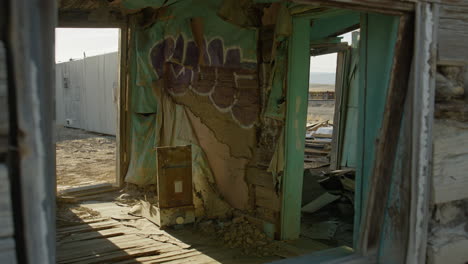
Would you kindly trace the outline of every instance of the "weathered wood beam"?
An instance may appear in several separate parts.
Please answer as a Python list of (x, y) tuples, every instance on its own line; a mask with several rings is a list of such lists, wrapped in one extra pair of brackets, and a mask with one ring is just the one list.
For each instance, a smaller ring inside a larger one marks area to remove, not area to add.
[(408, 94), (409, 77), (411, 68), (411, 62), (413, 51), (413, 40), (414, 20), (411, 15), (401, 16), (400, 20), (397, 39), (395, 45), (395, 53), (393, 61), (389, 90), (387, 96), (383, 120), (375, 155), (375, 159), (370, 187), (370, 192), (367, 201), (367, 208), (362, 227), (362, 234), (360, 248), (364, 253), (377, 248), (379, 243), (390, 189), (394, 163), (396, 155), (403, 111), (403, 106)]
[(384, 14), (395, 15), (401, 15), (405, 13), (412, 12), (414, 11), (414, 2), (402, 1), (378, 0), (291, 0), (294, 2), (304, 4), (320, 4), (324, 6), (355, 10), (359, 11), (368, 12), (372, 12)]
[[(343, 136), (341, 132), (342, 132), (342, 125), (345, 126), (344, 117), (342, 111), (343, 107), (346, 108), (347, 104), (347, 91), (343, 90), (348, 88), (344, 83), (343, 79), (347, 79), (344, 75), (347, 67), (345, 64), (347, 52), (342, 50), (337, 54), (336, 78), (335, 81), (335, 101), (334, 118), (333, 122), (334, 126), (333, 128), (334, 132), (332, 136), (332, 140), (330, 158), (330, 170), (337, 170), (340, 166), (340, 154), (342, 147), (340, 140)], [(347, 44), (346, 46), (347, 50), (348, 48)]]
[(439, 37), (438, 52), (438, 59), (442, 61), (457, 61), (460, 63), (468, 63), (468, 54), (464, 51), (468, 45), (468, 33), (465, 29), (468, 27), (468, 1), (466, 1), (467, 4), (458, 6), (444, 5), (440, 5), (440, 14), (438, 32)]
[(14, 105), (9, 109), (15, 109), (14, 113), (10, 112), (10, 142), (9, 161), (10, 179), (12, 183), (12, 196), (15, 224), (15, 235), (18, 263), (55, 263), (55, 164), (53, 134), (53, 129), (55, 81), (54, 39), (56, 23), (56, 0), (9, 0), (9, 6), (8, 37), (6, 43), (8, 62), (8, 78), (9, 104)]
[(123, 27), (126, 23), (126, 19), (121, 13), (109, 10), (104, 12), (99, 10), (85, 11), (87, 10), (68, 10), (66, 11), (59, 11), (58, 18), (58, 27), (81, 28), (118, 28)]
[(433, 142), (432, 133), (432, 128), (434, 116), (436, 64), (436, 50), (438, 39), (437, 35), (439, 7), (437, 4), (423, 3), (418, 3), (416, 11), (415, 32), (415, 50), (412, 70), (414, 77), (411, 84), (412, 98), (412, 105), (411, 114), (412, 122), (411, 133), (411, 196), (409, 233), (406, 263), (426, 263), (427, 236), (430, 216), (429, 207), (431, 198), (432, 182), (432, 146)]
[(120, 67), (119, 74), (119, 88), (117, 110), (118, 108), (117, 121), (117, 144), (116, 148), (117, 152), (116, 169), (117, 175), (117, 186), (122, 187), (124, 186), (126, 173), (129, 165), (128, 147), (130, 122), (128, 105), (129, 99), (129, 85), (128, 81), (129, 77), (129, 71), (128, 64), (130, 51), (129, 50), (129, 35), (128, 20), (126, 20), (124, 26), (120, 29), (119, 48)]

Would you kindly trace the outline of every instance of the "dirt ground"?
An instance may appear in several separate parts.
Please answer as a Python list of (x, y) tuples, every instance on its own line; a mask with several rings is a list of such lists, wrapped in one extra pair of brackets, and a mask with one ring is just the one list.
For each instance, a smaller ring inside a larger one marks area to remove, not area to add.
[(75, 187), (105, 183), (115, 183), (116, 150), (115, 137), (111, 136), (93, 133), (78, 129), (66, 128), (61, 126), (57, 126), (56, 133), (56, 169), (58, 191)]
[(333, 100), (309, 100), (308, 105), (307, 123), (315, 123), (330, 120), (330, 123), (333, 123), (334, 112), (335, 106), (335, 101)]

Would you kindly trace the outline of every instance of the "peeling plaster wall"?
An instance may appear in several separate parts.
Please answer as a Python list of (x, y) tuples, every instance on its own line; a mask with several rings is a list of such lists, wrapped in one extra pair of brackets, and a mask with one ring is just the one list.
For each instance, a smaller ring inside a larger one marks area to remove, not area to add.
[(210, 166), (214, 175), (217, 187), (225, 200), (231, 205), (236, 208), (247, 209), (248, 203), (248, 190), (247, 185), (244, 179), (245, 175), (245, 168), (250, 159), (232, 157), (229, 150), (229, 146), (218, 141), (215, 136), (212, 130), (202, 122), (200, 118), (198, 118), (189, 111), (188, 116), (191, 122), (200, 144), (205, 151)]
[[(129, 170), (125, 181), (143, 186), (155, 183), (155, 158), (152, 149), (159, 146), (183, 144), (196, 144), (201, 151), (202, 160), (196, 166), (201, 169), (194, 172), (195, 204), (198, 217), (216, 216), (217, 207), (224, 207), (223, 201), (238, 209), (252, 209), (252, 191), (246, 180), (246, 170), (256, 151), (261, 123), (259, 119), (261, 109), (262, 87), (259, 83), (257, 62), (257, 29), (241, 27), (221, 19), (217, 14), (221, 0), (202, 1), (191, 0), (166, 7), (152, 10), (154, 17), (150, 17), (137, 13), (131, 16), (130, 59), (131, 124), (132, 132), (129, 144), (131, 149)], [(148, 3), (142, 2), (134, 8), (146, 8)], [(174, 105), (167, 104), (169, 99)], [(205, 176), (208, 180), (198, 179)], [(226, 212), (222, 209), (217, 211)]]

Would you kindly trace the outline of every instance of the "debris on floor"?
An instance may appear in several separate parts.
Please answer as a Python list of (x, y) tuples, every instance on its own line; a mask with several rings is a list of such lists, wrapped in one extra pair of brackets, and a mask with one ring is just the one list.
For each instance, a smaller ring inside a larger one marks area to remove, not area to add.
[(329, 246), (352, 246), (354, 211), (354, 191), (355, 173), (354, 169), (345, 169), (326, 172), (319, 172), (315, 171), (315, 175), (312, 175), (320, 186), (322, 192), (312, 200), (304, 204), (302, 208), (301, 235), (308, 238), (315, 239), (326, 242)]
[[(227, 247), (217, 239), (217, 234), (204, 234), (194, 229), (192, 225), (188, 225), (181, 229), (170, 229), (162, 230), (145, 218), (128, 215), (131, 206), (117, 203), (113, 201), (90, 201), (79, 204), (73, 205), (68, 204), (60, 205), (56, 218), (61, 219), (68, 215), (69, 219), (62, 225), (58, 225), (57, 232), (57, 263), (64, 263), (264, 263), (279, 259), (281, 257), (254, 257), (253, 252), (249, 255), (243, 255), (241, 249)], [(125, 215), (130, 217), (121, 217)]]
[(241, 216), (239, 216), (227, 221), (217, 221), (216, 223), (212, 220), (206, 221), (199, 224), (198, 227), (205, 233), (216, 233), (219, 238), (230, 248), (238, 248), (242, 249), (242, 254), (247, 255), (252, 255), (260, 257), (263, 256), (274, 256), (278, 250), (277, 246), (274, 244), (272, 239), (267, 237), (265, 233), (252, 224), (245, 218)]
[(319, 210), (329, 204), (339, 199), (340, 197), (341, 196), (331, 194), (327, 192), (326, 192), (314, 200), (302, 207), (301, 211), (307, 213), (313, 213)]
[(333, 126), (329, 124), (329, 120), (321, 122), (307, 125), (306, 130), (306, 134), (304, 156), (304, 169), (317, 168), (327, 166), (330, 164), (330, 159), (331, 145), (333, 130)]

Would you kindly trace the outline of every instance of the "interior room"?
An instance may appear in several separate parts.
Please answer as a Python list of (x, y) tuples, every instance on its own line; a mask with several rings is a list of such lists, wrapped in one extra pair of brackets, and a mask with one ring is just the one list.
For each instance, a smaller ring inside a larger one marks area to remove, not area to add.
[[(26, 248), (37, 255), (42, 263), (211, 263), (417, 263), (425, 254), (429, 209), (432, 124), (430, 119), (435, 71), (441, 70), (449, 94), (441, 101), (461, 98), (461, 69), (433, 65), (437, 47), (431, 27), (439, 22), (432, 17), (432, 4), (406, 1), (321, 0), (138, 0), (59, 0), (51, 8), (56, 16), (46, 16), (48, 22), (32, 23), (43, 16), (19, 16), (32, 22), (25, 28), (48, 27), (49, 31), (24, 31), (20, 34), (40, 34), (38, 41), (25, 55), (35, 61), (31, 64), (16, 60), (8, 78), (15, 81), (9, 90), (11, 127), (6, 154), (0, 155), (0, 162), (8, 161), (13, 213), (14, 245), (21, 253)], [(4, 61), (9, 64), (18, 54), (8, 41)], [(76, 50), (66, 55), (60, 53), (63, 41)], [(33, 254), (16, 254), (21, 264)], [(78, 32), (90, 31), (88, 38), (80, 39)], [(18, 81), (25, 66), (30, 74)], [(52, 58), (54, 41), (57, 46), (55, 64)], [(21, 42), (32, 39), (10, 34)], [(37, 80), (40, 86), (23, 85)], [(22, 177), (37, 172), (36, 178)], [(5, 175), (0, 163), (0, 176)], [(31, 227), (31, 218), (38, 222)]]

